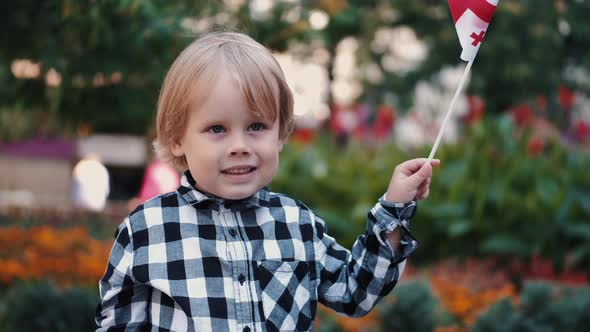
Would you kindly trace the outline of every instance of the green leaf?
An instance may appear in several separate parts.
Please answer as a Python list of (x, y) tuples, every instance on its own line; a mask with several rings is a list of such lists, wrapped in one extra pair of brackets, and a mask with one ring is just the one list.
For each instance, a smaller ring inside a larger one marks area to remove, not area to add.
[(485, 252), (492, 253), (515, 254), (519, 255), (523, 255), (528, 254), (529, 250), (526, 244), (516, 238), (512, 236), (506, 235), (495, 235), (486, 241), (481, 245), (481, 249)]
[(464, 203), (446, 203), (442, 202), (444, 203), (439, 203), (434, 211), (439, 218), (454, 218), (459, 217), (464, 215), (466, 211), (466, 207)]
[(587, 213), (590, 214), (590, 194), (589, 194), (585, 192), (578, 192), (577, 195), (578, 201), (583, 210)]
[(467, 220), (458, 220), (450, 224), (448, 230), (448, 234), (452, 237), (458, 237), (463, 235), (469, 232), (472, 228), (471, 223)]
[(575, 249), (571, 252), (571, 254), (575, 261), (586, 261), (589, 257), (590, 259), (590, 244), (584, 244)]
[(573, 237), (579, 238), (590, 239), (590, 224), (571, 224), (564, 226), (563, 231), (567, 234)]

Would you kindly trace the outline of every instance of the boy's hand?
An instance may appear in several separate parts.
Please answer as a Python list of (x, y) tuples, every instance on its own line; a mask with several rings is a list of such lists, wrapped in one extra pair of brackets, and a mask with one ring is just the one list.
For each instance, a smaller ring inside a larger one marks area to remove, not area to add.
[(425, 199), (429, 193), (429, 187), (432, 175), (432, 167), (440, 165), (440, 160), (436, 159), (432, 160), (431, 164), (427, 164), (427, 158), (417, 158), (402, 163), (397, 166), (394, 171), (384, 200), (391, 202), (406, 203), (415, 200)]

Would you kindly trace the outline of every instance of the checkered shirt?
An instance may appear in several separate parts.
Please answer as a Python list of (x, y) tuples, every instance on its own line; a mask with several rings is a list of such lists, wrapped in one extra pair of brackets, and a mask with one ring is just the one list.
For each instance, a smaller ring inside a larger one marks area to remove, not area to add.
[[(96, 311), (97, 331), (311, 331), (318, 302), (349, 316), (361, 316), (369, 312), (382, 297), (389, 293), (400, 277), (406, 258), (418, 245), (407, 229), (407, 222), (415, 213), (416, 202), (401, 204), (387, 203), (382, 197), (369, 213), (366, 232), (358, 237), (351, 251), (345, 249), (326, 233), (326, 223), (301, 202), (263, 188), (252, 196), (242, 200), (226, 200), (198, 191), (190, 174), (186, 172), (177, 191), (156, 197), (139, 206), (118, 227), (106, 271), (99, 283), (101, 299)], [(395, 253), (384, 235), (399, 226), (403, 241)]]

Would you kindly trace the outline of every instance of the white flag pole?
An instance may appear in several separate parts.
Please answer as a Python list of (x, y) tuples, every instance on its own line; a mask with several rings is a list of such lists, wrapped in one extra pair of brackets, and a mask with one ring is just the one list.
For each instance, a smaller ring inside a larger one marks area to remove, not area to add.
[(431, 162), (435, 154), (443, 134), (447, 123), (449, 119), (453, 109), (455, 103), (462, 90), (468, 74), (474, 61), (476, 53), (474, 56), (469, 60), (454, 96), (451, 102), (448, 110), (445, 116), (437, 137), (433, 147), (428, 158), (427, 164)]

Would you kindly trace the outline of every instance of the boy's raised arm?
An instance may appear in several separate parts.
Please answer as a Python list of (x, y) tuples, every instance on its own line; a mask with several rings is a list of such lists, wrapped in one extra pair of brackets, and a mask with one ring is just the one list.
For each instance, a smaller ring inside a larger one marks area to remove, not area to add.
[[(383, 206), (383, 198), (369, 213), (366, 233), (358, 237), (351, 252), (342, 247), (330, 236), (326, 232), (325, 222), (315, 215), (315, 226), (317, 237), (315, 248), (316, 258), (319, 265), (319, 275), (318, 298), (319, 302), (337, 311), (349, 316), (358, 317), (365, 315), (374, 307), (381, 298), (389, 293), (399, 279), (406, 259), (417, 246), (417, 242), (407, 229), (407, 221), (414, 213), (416, 205), (414, 201), (404, 205), (400, 208), (393, 207), (393, 215), (390, 209)], [(395, 230), (400, 234), (400, 244), (395, 252), (386, 239), (385, 234)]]
[[(436, 159), (432, 160), (431, 164), (428, 163), (426, 158), (417, 158), (405, 162), (398, 165), (394, 171), (387, 191), (382, 200), (382, 204), (388, 206), (392, 209), (396, 203), (406, 203), (414, 200), (418, 200), (427, 198), (429, 193), (429, 187), (432, 176), (432, 166), (439, 166), (440, 160)], [(390, 244), (395, 252), (400, 243), (401, 237), (399, 230), (395, 230), (386, 234)]]
[(318, 288), (318, 300), (332, 309), (350, 316), (361, 316), (369, 312), (383, 296), (388, 294), (400, 278), (406, 259), (417, 246), (417, 242), (408, 229), (408, 222), (416, 213), (416, 200), (427, 198), (429, 191), (430, 180), (432, 176), (432, 166), (437, 166), (441, 161), (433, 159), (432, 164), (427, 164), (425, 157), (404, 162), (395, 168), (388, 189), (368, 215), (367, 229), (365, 234), (358, 237), (351, 252), (337, 244), (333, 238), (326, 234), (326, 225), (322, 219), (315, 216), (315, 226), (317, 237), (315, 248), (316, 256), (320, 269), (320, 284)]
[(136, 283), (132, 276), (131, 269), (133, 262), (133, 246), (129, 231), (130, 229), (129, 220), (125, 218), (125, 221), (118, 227), (106, 271), (99, 283), (101, 300), (96, 309), (95, 320), (98, 327), (97, 331), (117, 330), (138, 329), (145, 326), (147, 319), (147, 311), (149, 296), (149, 290), (147, 286)]

